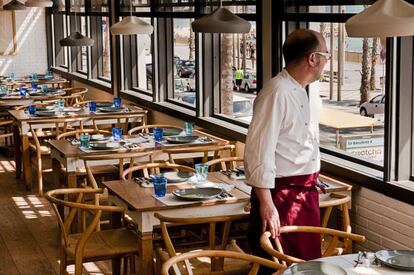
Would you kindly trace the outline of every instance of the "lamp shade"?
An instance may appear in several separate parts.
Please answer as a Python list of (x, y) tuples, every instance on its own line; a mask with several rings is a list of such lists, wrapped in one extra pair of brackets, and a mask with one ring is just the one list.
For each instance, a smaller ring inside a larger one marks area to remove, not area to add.
[(51, 7), (53, 6), (53, 2), (49, 0), (28, 0), (25, 2), (25, 6), (28, 7)]
[(192, 23), (192, 28), (194, 32), (213, 33), (246, 33), (250, 31), (251, 25), (249, 22), (232, 13), (232, 12), (225, 8), (219, 7), (214, 11), (208, 15), (207, 15), (196, 20)]
[(3, 7), (4, 10), (24, 10), (26, 8), (24, 4), (19, 1), (15, 0), (12, 0), (12, 1), (5, 5)]
[(153, 26), (142, 20), (134, 16), (129, 16), (124, 18), (123, 19), (123, 20), (111, 26), (110, 30), (113, 35), (124, 35), (145, 34), (151, 34), (153, 31)]
[(414, 6), (402, 0), (378, 0), (377, 2), (360, 13), (347, 20), (345, 25), (348, 36), (353, 37), (383, 37), (406, 36), (414, 35)]
[(82, 46), (93, 46), (94, 42), (94, 40), (90, 38), (85, 36), (78, 32), (73, 32), (67, 37), (61, 40), (60, 41), (60, 45), (63, 46), (73, 47)]

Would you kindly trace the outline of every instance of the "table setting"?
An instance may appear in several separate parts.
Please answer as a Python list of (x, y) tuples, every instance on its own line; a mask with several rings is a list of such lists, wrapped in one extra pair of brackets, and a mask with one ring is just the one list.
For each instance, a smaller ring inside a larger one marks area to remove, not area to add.
[(357, 254), (352, 254), (337, 256), (322, 258), (312, 261), (305, 262), (292, 265), (281, 274), (285, 275), (303, 275), (307, 274), (318, 275), (372, 275), (393, 275), (414, 274), (414, 251), (408, 250), (399, 250), (385, 249), (374, 252), (363, 252), (361, 251)]

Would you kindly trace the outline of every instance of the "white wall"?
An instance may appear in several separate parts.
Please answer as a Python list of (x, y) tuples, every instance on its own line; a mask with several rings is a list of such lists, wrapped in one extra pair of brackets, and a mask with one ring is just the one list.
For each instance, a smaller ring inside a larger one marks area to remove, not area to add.
[(25, 10), (19, 11), (15, 11), (16, 25), (17, 49), (17, 54), (13, 56), (0, 56), (0, 75), (7, 75), (13, 71), (17, 77), (24, 75), (29, 75), (34, 72), (39, 73), (44, 73), (47, 68), (47, 52), (46, 35), (45, 12), (45, 8), (26, 8)]

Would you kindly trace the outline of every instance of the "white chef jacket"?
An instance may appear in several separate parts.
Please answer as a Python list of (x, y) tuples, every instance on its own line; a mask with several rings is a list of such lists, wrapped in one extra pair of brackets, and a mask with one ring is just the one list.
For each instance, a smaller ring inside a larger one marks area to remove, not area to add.
[(254, 102), (253, 117), (249, 128), (246, 142), (244, 159), (246, 175), (246, 181), (249, 185), (261, 188), (274, 188), (275, 178), (311, 174), (319, 171), (320, 167), (319, 138), (319, 114), (322, 104), (318, 92), (311, 91), (308, 97), (304, 88), (284, 69), (267, 83), (259, 93)]

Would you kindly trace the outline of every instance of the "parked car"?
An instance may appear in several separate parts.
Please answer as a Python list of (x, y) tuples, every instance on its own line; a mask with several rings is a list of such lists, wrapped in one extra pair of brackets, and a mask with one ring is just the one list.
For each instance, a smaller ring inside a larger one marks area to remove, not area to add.
[[(181, 60), (176, 63), (177, 69), (177, 74), (179, 77), (186, 78), (193, 77), (195, 73), (195, 63), (192, 61), (185, 60)], [(178, 66), (177, 64), (178, 62)]]
[(365, 116), (373, 116), (376, 114), (382, 114), (384, 113), (385, 99), (385, 95), (377, 95), (370, 100), (360, 105), (360, 115)]
[[(240, 86), (241, 89), (248, 93), (248, 92), (252, 92), (256, 90), (257, 84), (256, 72), (250, 70), (246, 70), (246, 71), (244, 74), (242, 82)], [(234, 75), (235, 75), (233, 70), (233, 86), (235, 90), (237, 89)]]

